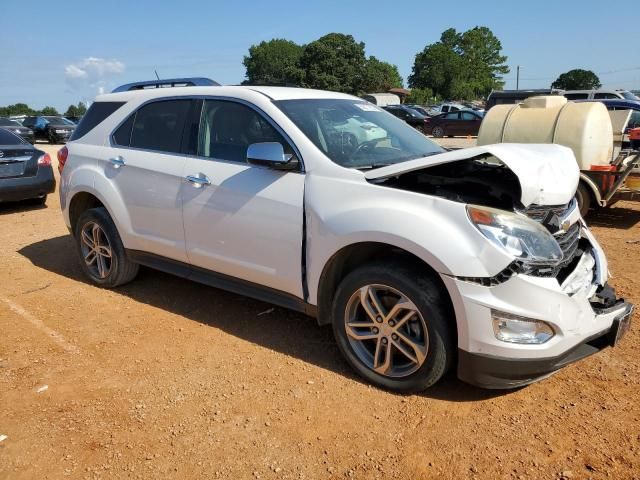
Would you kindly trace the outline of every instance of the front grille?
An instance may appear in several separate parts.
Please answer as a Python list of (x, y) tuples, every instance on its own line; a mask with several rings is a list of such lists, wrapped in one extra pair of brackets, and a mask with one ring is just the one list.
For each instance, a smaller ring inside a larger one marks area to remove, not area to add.
[(561, 218), (568, 214), (575, 206), (576, 201), (575, 198), (567, 204), (555, 206), (546, 206), (532, 205), (521, 211), (530, 218), (542, 223), (554, 216)]

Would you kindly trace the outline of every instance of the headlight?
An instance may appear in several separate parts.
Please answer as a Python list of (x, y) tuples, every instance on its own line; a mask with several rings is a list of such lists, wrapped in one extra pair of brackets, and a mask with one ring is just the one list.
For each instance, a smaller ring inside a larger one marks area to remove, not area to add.
[(555, 333), (552, 327), (544, 321), (526, 318), (496, 310), (491, 310), (494, 333), (497, 339), (505, 342), (525, 344), (540, 344), (544, 343), (553, 337)]
[(487, 239), (509, 254), (528, 263), (549, 265), (556, 264), (563, 259), (563, 252), (554, 237), (540, 224), (522, 215), (496, 209), (467, 205), (467, 212), (470, 220)]

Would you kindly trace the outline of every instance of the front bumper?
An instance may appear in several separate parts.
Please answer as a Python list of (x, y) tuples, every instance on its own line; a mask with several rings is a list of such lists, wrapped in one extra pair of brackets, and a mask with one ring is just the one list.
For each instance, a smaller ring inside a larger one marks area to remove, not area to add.
[(20, 201), (35, 198), (40, 198), (55, 191), (55, 178), (51, 167), (39, 166), (36, 175), (0, 179), (0, 202)]
[[(518, 274), (497, 285), (485, 286), (460, 278), (443, 275), (442, 278), (452, 298), (458, 324), (458, 348), (459, 352), (458, 373), (459, 378), (469, 383), (486, 388), (511, 388), (528, 384), (545, 377), (566, 365), (598, 351), (612, 344), (610, 337), (620, 324), (628, 328), (633, 307), (622, 300), (612, 301), (604, 308), (594, 301), (594, 291), (603, 292), (606, 286), (607, 264), (603, 251), (585, 226), (583, 232), (590, 245), (595, 262), (591, 277), (583, 275), (586, 280), (583, 288), (567, 293), (567, 287), (561, 286), (557, 279)], [(492, 309), (530, 319), (541, 320), (552, 326), (555, 335), (544, 344), (529, 344), (507, 343), (496, 338), (493, 328)]]

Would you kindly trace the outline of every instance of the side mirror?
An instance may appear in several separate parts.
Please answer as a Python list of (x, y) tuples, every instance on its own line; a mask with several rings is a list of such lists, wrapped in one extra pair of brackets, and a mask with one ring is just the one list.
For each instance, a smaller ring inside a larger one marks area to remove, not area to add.
[(246, 159), (249, 164), (268, 167), (281, 170), (291, 170), (297, 168), (298, 163), (291, 154), (284, 154), (284, 149), (281, 143), (277, 142), (263, 142), (250, 144), (247, 150)]

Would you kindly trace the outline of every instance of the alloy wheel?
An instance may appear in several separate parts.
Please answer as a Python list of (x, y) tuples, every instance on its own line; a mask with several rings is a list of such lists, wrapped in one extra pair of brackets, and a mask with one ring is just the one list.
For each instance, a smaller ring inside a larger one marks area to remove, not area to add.
[(102, 279), (106, 278), (110, 273), (112, 265), (112, 249), (109, 240), (104, 231), (96, 222), (88, 222), (83, 227), (81, 231), (81, 248), (84, 261), (89, 270), (94, 277)]
[(360, 361), (370, 369), (384, 376), (395, 378), (408, 376), (418, 370), (426, 361), (428, 350), (428, 333), (425, 320), (415, 304), (403, 293), (389, 286), (378, 284), (370, 284), (362, 287), (351, 295), (345, 310), (345, 328), (349, 344)]

